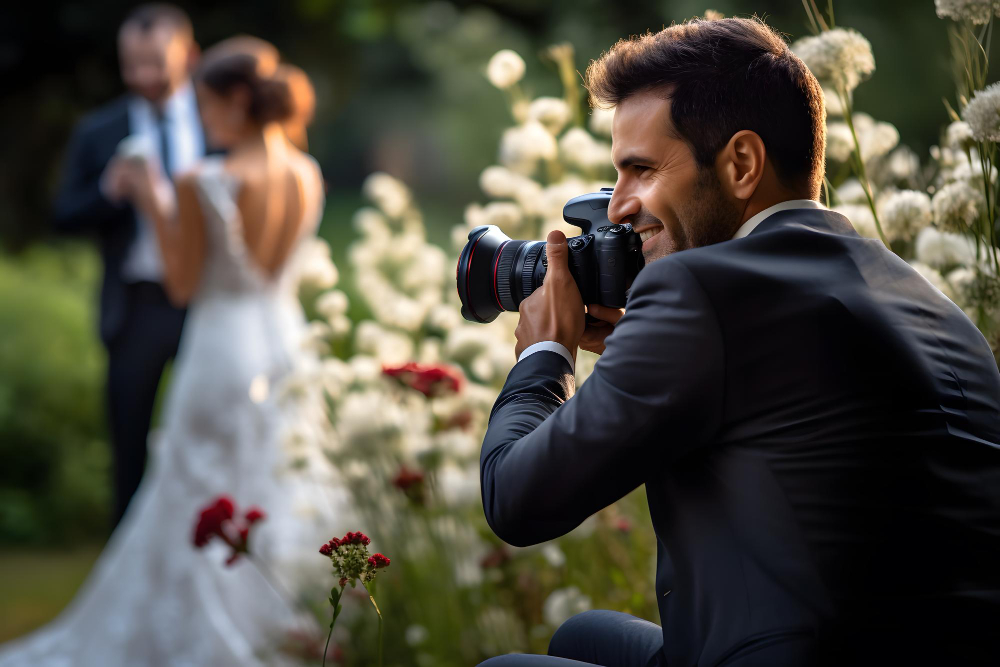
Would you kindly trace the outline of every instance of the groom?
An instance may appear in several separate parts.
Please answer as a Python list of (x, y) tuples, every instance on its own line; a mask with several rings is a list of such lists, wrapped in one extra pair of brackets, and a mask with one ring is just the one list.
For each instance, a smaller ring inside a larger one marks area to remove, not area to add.
[(129, 93), (86, 116), (76, 128), (67, 151), (61, 186), (55, 201), (53, 219), (55, 230), (66, 233), (90, 233), (98, 240), (105, 267), (100, 310), (100, 335), (108, 351), (107, 396), (114, 456), (114, 522), (119, 521), (142, 476), (146, 460), (146, 440), (158, 384), (166, 363), (176, 354), (185, 312), (170, 305), (162, 287), (162, 261), (151, 223), (138, 215), (126, 197), (121, 158), (116, 158), (116, 147), (125, 137), (136, 137), (155, 151), (167, 175), (189, 169), (206, 151), (190, 74), (199, 54), (189, 18), (181, 9), (169, 4), (147, 4), (132, 10), (119, 29), (118, 46), (122, 76)]
[[(612, 151), (619, 178), (607, 213), (613, 223), (630, 222), (642, 238), (646, 264), (631, 289), (625, 314), (591, 306), (605, 326), (585, 327), (583, 302), (567, 266), (567, 246), (560, 232), (548, 235), (548, 272), (544, 285), (521, 304), (515, 364), (493, 410), (481, 454), (482, 497), (487, 520), (500, 538), (519, 547), (559, 537), (602, 508), (644, 484), (659, 548), (654, 593), (662, 626), (613, 611), (590, 611), (568, 620), (552, 637), (548, 656), (508, 656), (487, 660), (487, 665), (653, 665), (994, 664), (1000, 651), (1000, 375), (987, 342), (962, 311), (878, 241), (860, 238), (847, 220), (817, 203), (823, 177), (825, 116), (820, 85), (779, 36), (757, 19), (689, 22), (619, 43), (587, 70), (588, 89), (597, 101), (616, 106)], [(577, 347), (604, 353), (589, 379), (575, 392), (574, 365)]]

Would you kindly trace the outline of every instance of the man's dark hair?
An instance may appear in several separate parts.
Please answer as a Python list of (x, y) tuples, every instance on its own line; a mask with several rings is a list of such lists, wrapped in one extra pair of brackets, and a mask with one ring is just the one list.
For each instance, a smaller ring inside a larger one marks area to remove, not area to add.
[(671, 103), (671, 116), (678, 135), (691, 146), (697, 162), (704, 167), (714, 164), (716, 156), (736, 132), (747, 129), (759, 134), (780, 180), (787, 186), (818, 199), (824, 172), (825, 140), (825, 110), (821, 86), (802, 61), (791, 52), (782, 37), (759, 19), (732, 18), (715, 20), (697, 19), (619, 42), (588, 67), (585, 80), (594, 105), (616, 105), (636, 93), (663, 88)]
[(121, 29), (132, 27), (138, 28), (141, 32), (146, 33), (159, 26), (166, 26), (187, 40), (193, 40), (193, 27), (189, 15), (178, 6), (167, 3), (148, 3), (136, 7), (128, 13), (122, 24)]

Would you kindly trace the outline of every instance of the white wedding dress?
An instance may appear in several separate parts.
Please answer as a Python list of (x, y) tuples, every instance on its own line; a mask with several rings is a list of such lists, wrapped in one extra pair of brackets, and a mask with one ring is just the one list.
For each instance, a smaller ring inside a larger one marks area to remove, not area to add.
[[(208, 244), (201, 286), (189, 310), (160, 431), (150, 437), (150, 464), (137, 493), (78, 595), (56, 620), (36, 632), (0, 647), (0, 666), (208, 666), (278, 664), (283, 660), (272, 651), (289, 634), (306, 627), (304, 620), (245, 557), (226, 568), (227, 548), (217, 543), (198, 551), (191, 542), (198, 510), (219, 494), (229, 494), (241, 509), (252, 504), (263, 508), (269, 517), (254, 526), (250, 541), (251, 551), (270, 566), (284, 591), (295, 591), (310, 582), (329, 587), (330, 563), (317, 552), (321, 543), (355, 528), (348, 492), (332, 469), (292, 471), (280, 444), (285, 425), (307, 418), (274, 395), (283, 378), (310, 361), (300, 346), (305, 324), (289, 262), (274, 278), (266, 277), (247, 251), (235, 198), (239, 184), (223, 169), (222, 158), (208, 158), (199, 171), (198, 182)], [(306, 225), (314, 232), (322, 212), (322, 194), (316, 193), (307, 207)]]

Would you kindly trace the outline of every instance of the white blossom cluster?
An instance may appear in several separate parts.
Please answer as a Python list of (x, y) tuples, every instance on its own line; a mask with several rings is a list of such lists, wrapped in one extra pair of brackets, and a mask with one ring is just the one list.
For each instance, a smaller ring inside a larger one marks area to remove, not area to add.
[(875, 70), (875, 63), (870, 43), (858, 31), (837, 28), (823, 32), (816, 36), (802, 38), (791, 45), (791, 50), (801, 59), (820, 82), (848, 94)]
[(968, 103), (962, 113), (963, 120), (968, 124), (974, 140), (994, 142), (1000, 141), (1000, 81), (974, 93), (972, 98)]
[(950, 18), (957, 21), (968, 21), (974, 24), (980, 25), (988, 23), (992, 16), (1000, 16), (1000, 0), (935, 0), (936, 14), (941, 18)]

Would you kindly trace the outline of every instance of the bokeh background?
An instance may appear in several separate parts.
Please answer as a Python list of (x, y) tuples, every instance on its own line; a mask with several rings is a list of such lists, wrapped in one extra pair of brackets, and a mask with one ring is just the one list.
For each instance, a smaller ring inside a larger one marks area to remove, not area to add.
[[(96, 286), (101, 266), (93, 246), (51, 236), (47, 215), (65, 143), (79, 116), (122, 93), (114, 50), (118, 23), (134, 2), (78, 3), (8, 3), (0, 12), (0, 422), (0, 642), (48, 621), (70, 599), (108, 535), (109, 457), (103, 405), (104, 354), (96, 336)], [(578, 70), (617, 40), (715, 9), (729, 16), (759, 15), (793, 40), (809, 33), (801, 2), (794, 0), (672, 0), (614, 3), (591, 0), (453, 2), (398, 0), (294, 0), (287, 2), (178, 3), (191, 13), (198, 42), (205, 46), (235, 34), (253, 34), (269, 40), (313, 78), (318, 94), (317, 118), (310, 132), (310, 149), (322, 166), (328, 186), (328, 206), (321, 230), (340, 266), (356, 233), (350, 218), (361, 203), (360, 185), (370, 172), (384, 171), (410, 184), (424, 213), (430, 240), (445, 246), (467, 203), (481, 198), (478, 174), (495, 160), (499, 134), (511, 123), (509, 108), (483, 75), (487, 59), (500, 48), (511, 48), (524, 55), (528, 67), (523, 86), (529, 96), (562, 94), (554, 64), (537, 55), (549, 44), (568, 42), (574, 45)], [(941, 98), (954, 98), (947, 36), (930, 0), (837, 0), (837, 24), (856, 28), (871, 41), (878, 67), (871, 81), (856, 92), (855, 108), (896, 126), (904, 143), (923, 156), (938, 140), (947, 120)], [(349, 293), (362, 289), (346, 271), (340, 287)]]

